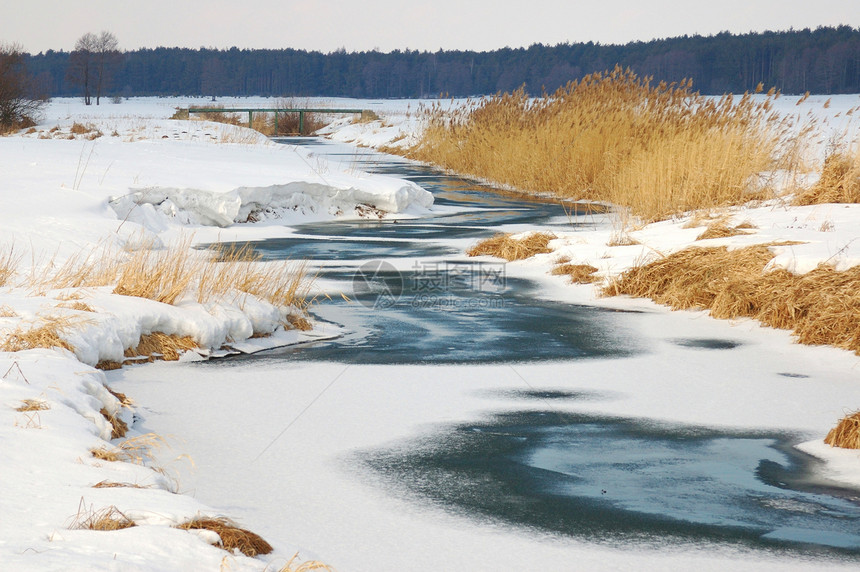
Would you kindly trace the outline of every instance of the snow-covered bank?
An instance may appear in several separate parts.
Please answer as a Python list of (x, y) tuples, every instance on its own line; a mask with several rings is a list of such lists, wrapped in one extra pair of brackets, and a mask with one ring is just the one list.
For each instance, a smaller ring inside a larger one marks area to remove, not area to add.
[[(322, 326), (308, 333), (289, 328), (287, 318), (296, 308), (283, 307), (253, 295), (234, 292), (219, 299), (200, 301), (190, 292), (171, 304), (113, 293), (113, 286), (58, 287), (70, 268), (97, 268), (143, 248), (160, 248), (184, 239), (187, 245), (285, 235), (291, 222), (349, 217), (420, 214), (433, 204), (431, 194), (408, 181), (360, 172), (348, 165), (330, 164), (297, 147), (274, 143), (248, 129), (199, 121), (167, 120), (174, 108), (153, 99), (92, 108), (71, 100), (53, 101), (40, 125), (29, 131), (0, 139), (0, 262), (11, 274), (0, 287), (0, 343), (15, 339), (20, 346), (68, 346), (0, 353), (0, 437), (5, 457), (0, 478), (4, 493), (0, 506), (0, 562), (8, 569), (166, 569), (263, 569), (283, 566), (299, 548), (281, 541), (270, 556), (252, 559), (213, 548), (217, 534), (171, 528), (199, 516), (225, 516), (183, 494), (183, 484), (171, 479), (170, 467), (152, 461), (149, 452), (161, 442), (136, 426), (124, 437), (112, 433), (111, 418), (131, 426), (133, 413), (105, 388), (106, 378), (95, 364), (122, 361), (144, 336), (157, 333), (190, 337), (201, 348), (185, 357), (198, 360), (228, 346), (246, 352), (333, 335), (332, 327)], [(84, 529), (87, 519), (113, 507), (136, 525), (113, 533)], [(90, 451), (102, 449), (119, 453), (120, 462), (96, 458)], [(22, 335), (35, 333), (53, 339), (21, 341)]]

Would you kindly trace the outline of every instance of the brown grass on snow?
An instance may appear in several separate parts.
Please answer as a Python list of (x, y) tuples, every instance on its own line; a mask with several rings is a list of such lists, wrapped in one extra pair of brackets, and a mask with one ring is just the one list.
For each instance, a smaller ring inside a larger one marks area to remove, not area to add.
[(860, 266), (839, 272), (824, 264), (803, 275), (796, 275), (782, 269), (766, 272), (765, 268), (774, 255), (765, 244), (730, 251), (726, 247), (712, 248), (691, 247), (647, 264), (632, 268), (613, 280), (603, 291), (605, 295), (629, 295), (648, 298), (676, 309), (696, 308), (709, 310), (713, 317), (725, 319), (750, 317), (772, 327), (792, 330), (801, 344), (826, 344), (851, 350), (860, 355)]
[(82, 499), (78, 512), (72, 524), (69, 528), (102, 531), (114, 531), (134, 527), (135, 523), (118, 509), (116, 506), (110, 506), (99, 510), (85, 509)]
[(26, 399), (22, 401), (20, 406), (16, 408), (16, 411), (21, 412), (43, 411), (50, 409), (50, 405), (46, 402), (42, 400), (34, 399)]
[(103, 407), (100, 411), (101, 415), (111, 424), (112, 428), (111, 439), (115, 439), (124, 437), (128, 430), (128, 425), (123, 420), (116, 416), (109, 413), (106, 408)]
[(156, 360), (175, 361), (179, 359), (184, 352), (200, 348), (190, 336), (179, 336), (172, 334), (165, 334), (161, 332), (152, 332), (154, 333), (141, 335), (138, 347), (126, 349), (125, 358), (138, 358), (143, 357), (149, 359), (137, 361), (152, 361)]
[(551, 274), (556, 275), (565, 275), (569, 276), (572, 283), (577, 283), (582, 284), (593, 283), (599, 281), (600, 277), (595, 275), (599, 268), (586, 264), (578, 264), (564, 263), (556, 266), (552, 269)]
[(92, 488), (128, 488), (143, 489), (152, 488), (152, 487), (129, 483), (108, 481), (104, 480), (92, 486)]
[(239, 527), (232, 521), (226, 518), (213, 518), (199, 517), (175, 527), (184, 530), (202, 529), (216, 532), (222, 540), (218, 546), (230, 552), (237, 549), (245, 555), (251, 557), (267, 554), (273, 552), (273, 547), (257, 534)]
[(824, 442), (832, 446), (836, 447), (852, 449), (860, 449), (860, 410), (841, 419), (835, 428), (830, 431), (825, 438)]
[(650, 80), (618, 67), (611, 71), (591, 74), (552, 93), (535, 99), (521, 90), (482, 99), (450, 112), (437, 104), (424, 111), (427, 126), (418, 145), (406, 152), (408, 156), (515, 188), (581, 200), (603, 201), (629, 208), (633, 214), (647, 221), (665, 218), (684, 211), (745, 203), (773, 192), (759, 182), (761, 173), (797, 172), (812, 125), (794, 126), (795, 118), (776, 114), (771, 108), (778, 94), (772, 90), (765, 98), (754, 98), (752, 94), (709, 99), (692, 90), (692, 81), (653, 85)]
[(70, 351), (74, 351), (73, 347), (64, 339), (63, 335), (72, 329), (80, 325), (83, 321), (65, 317), (52, 316), (40, 319), (41, 325), (36, 326), (26, 329), (20, 327), (6, 336), (0, 343), (0, 350), (8, 352), (21, 351), (38, 348), (62, 348)]
[(185, 293), (196, 280), (202, 266), (202, 259), (196, 256), (196, 252), (190, 249), (191, 237), (186, 237), (173, 247), (161, 250), (154, 250), (152, 244), (146, 245), (134, 252), (130, 258), (122, 264), (117, 280), (117, 286), (113, 289), (116, 294), (146, 298), (171, 305)]
[(736, 235), (749, 234), (745, 229), (752, 228), (748, 223), (735, 226), (730, 226), (724, 221), (717, 221), (708, 225), (705, 231), (696, 238), (696, 240), (705, 240), (710, 239), (731, 237)]
[(149, 433), (128, 439), (112, 449), (103, 446), (98, 448), (91, 449), (92, 456), (98, 459), (111, 462), (127, 462), (135, 464), (144, 465), (148, 461), (152, 459), (153, 451), (163, 446), (165, 442), (163, 438), (153, 433)]
[(295, 562), (299, 556), (297, 552), (285, 565), (278, 570), (278, 572), (302, 572), (319, 571), (334, 572), (334, 569), (327, 565), (321, 562), (313, 560), (314, 561), (305, 561), (299, 564)]
[(468, 250), (466, 254), (470, 256), (476, 256), (487, 255), (502, 258), (509, 261), (522, 260), (538, 254), (553, 252), (548, 247), (548, 243), (556, 238), (554, 234), (544, 233), (532, 233), (516, 240), (511, 234), (499, 234), (491, 238), (483, 240)]

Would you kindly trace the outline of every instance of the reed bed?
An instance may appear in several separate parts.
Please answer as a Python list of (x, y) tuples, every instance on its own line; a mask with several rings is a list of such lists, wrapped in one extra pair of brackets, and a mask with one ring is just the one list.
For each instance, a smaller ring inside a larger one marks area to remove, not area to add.
[(860, 142), (858, 142), (854, 151), (837, 150), (829, 154), (825, 159), (819, 180), (810, 188), (797, 194), (793, 202), (796, 205), (808, 205), (826, 203), (860, 203)]
[(676, 309), (708, 309), (713, 317), (723, 319), (750, 317), (772, 327), (792, 330), (799, 343), (814, 345), (826, 344), (850, 350), (860, 355), (860, 266), (838, 272), (831, 266), (823, 265), (803, 275), (796, 275), (782, 269), (768, 271), (767, 266), (774, 255), (767, 245), (757, 245), (730, 251), (726, 247), (712, 248), (692, 247), (629, 270), (612, 280), (603, 290), (604, 296), (625, 295), (648, 298)]
[(451, 113), (438, 105), (423, 109), (426, 128), (419, 143), (407, 152), (411, 157), (514, 188), (580, 200), (603, 201), (629, 208), (633, 215), (647, 221), (662, 219), (683, 211), (745, 203), (774, 191), (761, 181), (761, 174), (779, 171), (795, 172), (812, 126), (805, 126), (792, 133), (794, 119), (781, 117), (771, 109), (778, 94), (771, 90), (763, 99), (747, 94), (737, 97), (707, 98), (692, 90), (692, 81), (653, 85), (649, 80), (617, 66), (613, 71), (591, 74), (541, 98), (532, 98), (521, 89), (474, 102)]
[(826, 436), (824, 442), (834, 447), (853, 449), (860, 449), (860, 410), (844, 417)]
[(549, 241), (556, 239), (555, 235), (548, 233), (533, 233), (517, 238), (513, 235), (503, 233), (481, 241), (465, 252), (469, 256), (478, 256), (485, 255), (498, 257), (509, 261), (522, 260), (538, 254), (553, 252), (548, 246)]
[(273, 551), (273, 547), (261, 537), (254, 532), (241, 528), (229, 519), (221, 517), (216, 518), (200, 517), (176, 526), (176, 528), (187, 530), (209, 530), (218, 534), (221, 540), (218, 546), (229, 552), (236, 550), (249, 557), (268, 554)]

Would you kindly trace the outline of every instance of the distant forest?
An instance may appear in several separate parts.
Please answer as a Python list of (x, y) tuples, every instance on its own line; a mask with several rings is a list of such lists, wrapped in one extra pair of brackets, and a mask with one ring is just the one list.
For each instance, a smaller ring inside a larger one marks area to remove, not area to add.
[[(180, 95), (223, 96), (341, 96), (365, 98), (402, 98), (483, 95), (525, 87), (530, 94), (549, 92), (588, 73), (610, 69), (617, 64), (658, 80), (675, 81), (692, 77), (695, 89), (704, 94), (737, 93), (754, 90), (759, 83), (786, 93), (860, 93), (860, 28), (836, 27), (734, 35), (726, 32), (711, 36), (689, 36), (617, 45), (582, 43), (547, 46), (539, 44), (517, 49), (506, 48), (488, 52), (454, 51), (333, 52), (328, 54), (299, 50), (154, 48), (123, 52), (113, 65), (105, 92), (110, 96), (157, 96)], [(70, 52), (52, 51), (28, 56), (28, 69), (48, 96), (80, 96), (82, 89), (68, 78)]]

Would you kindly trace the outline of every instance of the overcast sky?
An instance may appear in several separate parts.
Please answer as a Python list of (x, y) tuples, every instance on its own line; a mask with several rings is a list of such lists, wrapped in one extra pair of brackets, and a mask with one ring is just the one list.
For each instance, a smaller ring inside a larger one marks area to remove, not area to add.
[(860, 28), (860, 0), (431, 0), (0, 0), (0, 43), (19, 43), (32, 54), (50, 49), (70, 51), (83, 32), (109, 30), (117, 36), (123, 50), (145, 47), (295, 48), (330, 52), (342, 47), (348, 51), (408, 49), (428, 50), (449, 49), (489, 50), (504, 47), (583, 42), (620, 43), (690, 34), (710, 35), (726, 30), (735, 33), (844, 24)]

